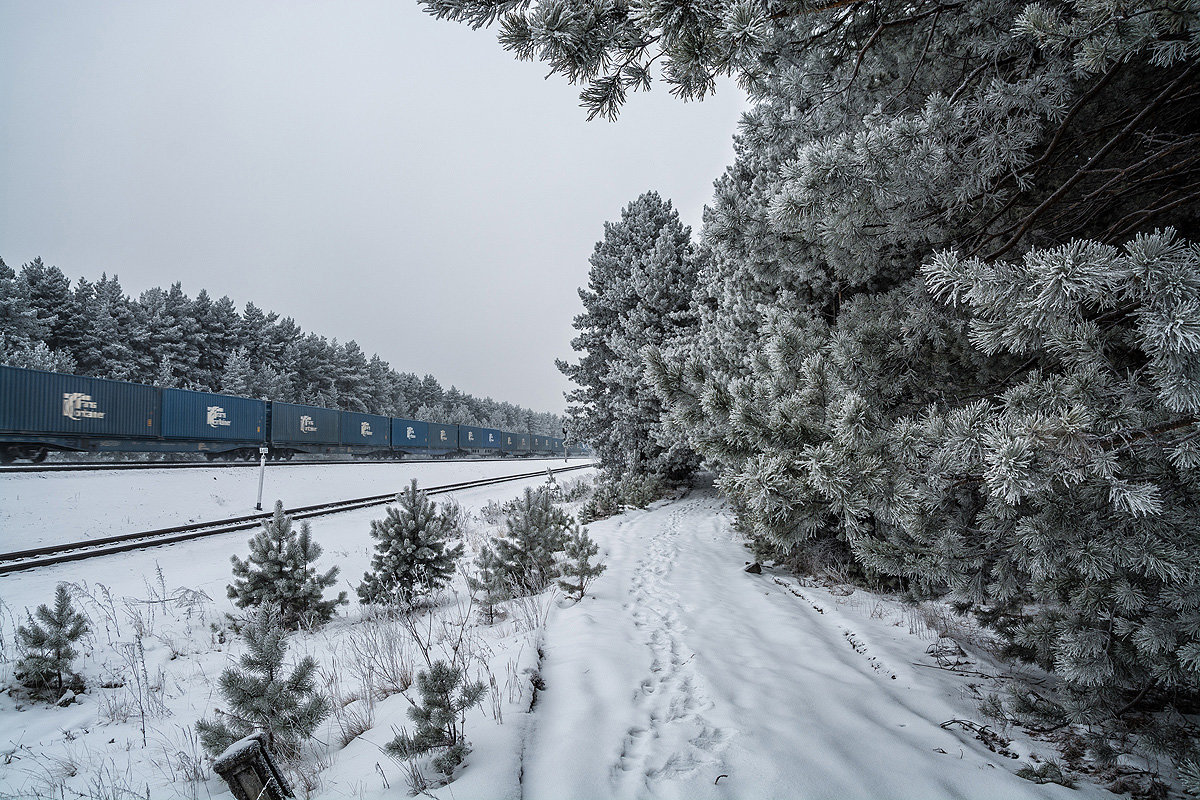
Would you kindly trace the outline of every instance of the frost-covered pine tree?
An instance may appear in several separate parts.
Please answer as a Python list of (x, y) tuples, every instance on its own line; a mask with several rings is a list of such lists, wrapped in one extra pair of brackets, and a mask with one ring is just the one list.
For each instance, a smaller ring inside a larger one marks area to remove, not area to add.
[(703, 95), (723, 73), (735, 74), (754, 101), (705, 219), (703, 261), (694, 300), (700, 328), (690, 341), (647, 350), (648, 374), (678, 427), (712, 467), (756, 546), (800, 564), (828, 557), (915, 594), (955, 598), (998, 625), (1015, 650), (1061, 672), (1075, 704), (1074, 719), (1118, 727), (1137, 722), (1128, 712), (1150, 699), (1200, 694), (1200, 576), (1193, 567), (1199, 529), (1195, 407), (1196, 233), (1200, 219), (1200, 124), (1194, 110), (1200, 83), (1200, 9), (1155, 0), (1119, 5), (1094, 0), (838, 3), (791, 9), (771, 3), (719, 0), (688, 16), (667, 0), (612, 10), (602, 23), (576, 3), (534, 2), (496, 14), (488, 0), (425, 0), (431, 12), (473, 25), (500, 24), (502, 45), (586, 85), (589, 112), (614, 115), (629, 89), (650, 87), (643, 71), (658, 59), (666, 82), (686, 98)]
[(323, 573), (317, 572), (314, 565), (323, 550), (312, 538), (310, 524), (305, 520), (297, 533), (291, 520), (284, 512), (282, 502), (277, 500), (271, 519), (263, 521), (260, 530), (249, 540), (250, 556), (244, 561), (236, 556), (231, 556), (234, 580), (227, 588), (228, 595), (239, 608), (270, 606), (278, 610), (281, 624), (290, 629), (328, 621), (334, 614), (337, 606), (347, 602), (345, 591), (332, 599), (324, 599), (324, 590), (334, 585), (340, 570), (336, 565)]
[(598, 543), (591, 539), (586, 528), (581, 528), (577, 522), (568, 537), (564, 549), (565, 560), (561, 568), (562, 578), (558, 579), (558, 584), (563, 591), (575, 596), (576, 600), (581, 600), (588, 586), (597, 577), (607, 569), (604, 564), (590, 561), (599, 553)]
[(591, 443), (603, 463), (615, 474), (633, 473), (683, 478), (696, 467), (696, 457), (676, 432), (663, 429), (664, 406), (644, 379), (643, 347), (659, 347), (688, 336), (695, 326), (690, 307), (695, 282), (696, 256), (690, 240), (690, 229), (683, 226), (673, 205), (650, 191), (623, 208), (620, 221), (605, 224), (605, 235), (590, 257), (589, 287), (579, 291), (585, 310), (573, 323), (579, 334), (572, 342), (572, 348), (581, 353), (578, 363), (557, 362), (559, 367), (579, 388), (568, 393), (571, 437)]
[(452, 532), (434, 502), (419, 490), (415, 478), (409, 487), (397, 497), (397, 506), (387, 506), (385, 519), (371, 521), (371, 535), (376, 543), (370, 569), (357, 589), (360, 602), (405, 607), (418, 598), (431, 594), (447, 584), (453, 575), (457, 561), (464, 551), (463, 543), (452, 543)]
[(493, 541), (500, 574), (504, 574), (512, 590), (533, 594), (547, 588), (560, 573), (558, 555), (565, 547), (572, 520), (570, 516), (555, 504), (552, 493), (545, 487), (525, 488), (524, 495), (506, 506), (507, 514), (505, 520), (506, 534)]
[(15, 674), (25, 684), (37, 689), (52, 688), (61, 695), (64, 685), (64, 676), (72, 679), (71, 664), (78, 655), (75, 645), (89, 629), (86, 618), (74, 609), (66, 584), (60, 583), (56, 588), (54, 607), (50, 608), (44, 604), (39, 606), (34, 614), (27, 613), (27, 624), (17, 626), (16, 635), (19, 653)]
[(440, 660), (432, 663), (429, 670), (418, 672), (417, 683), (422, 701), (408, 709), (408, 716), (418, 725), (412, 735), (404, 730), (383, 747), (386, 753), (400, 759), (410, 759), (434, 752), (438, 753), (431, 762), (438, 771), (449, 777), (470, 752), (470, 746), (465, 737), (465, 712), (481, 703), (487, 692), (487, 686), (481, 681), (469, 682), (462, 666), (449, 664)]
[(487, 624), (494, 624), (498, 615), (497, 605), (512, 597), (512, 577), (505, 565), (492, 546), (486, 544), (477, 555), (474, 561), (474, 574), (467, 577), (468, 588), (475, 593), (483, 618)]
[(219, 687), (228, 705), (227, 709), (217, 709), (215, 718), (196, 722), (201, 744), (210, 757), (214, 758), (236, 741), (256, 731), (265, 733), (265, 746), (272, 752), (290, 759), (298, 757), (302, 743), (311, 738), (317, 727), (330, 713), (329, 700), (316, 691), (315, 676), (317, 664), (312, 656), (306, 656), (289, 672), (283, 663), (287, 650), (286, 632), (276, 609), (264, 606), (253, 611), (242, 631), (247, 650), (239, 657), (238, 666), (225, 669), (219, 678)]

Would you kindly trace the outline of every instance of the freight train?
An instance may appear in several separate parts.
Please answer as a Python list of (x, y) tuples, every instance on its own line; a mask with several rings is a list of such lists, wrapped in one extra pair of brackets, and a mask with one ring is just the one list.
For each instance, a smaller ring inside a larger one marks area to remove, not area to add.
[(22, 459), (40, 462), (52, 451), (93, 453), (110, 452), (202, 453), (212, 460), (258, 459), (263, 448), (271, 460), (288, 460), (300, 453), (348, 455), (395, 459), (407, 455), (443, 456), (464, 455), (589, 455), (586, 446), (566, 446), (563, 438), (502, 431), (489, 428), (406, 419), (196, 391), (160, 387), (12, 367), (0, 366), (0, 464)]

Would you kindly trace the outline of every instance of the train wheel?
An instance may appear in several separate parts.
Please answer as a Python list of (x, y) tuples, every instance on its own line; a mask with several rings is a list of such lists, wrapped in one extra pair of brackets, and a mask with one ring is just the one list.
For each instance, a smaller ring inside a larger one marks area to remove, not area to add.
[(46, 460), (48, 453), (48, 448), (37, 448), (30, 457), (30, 460), (34, 463), (41, 463)]
[(16, 459), (16, 455), (13, 449), (9, 448), (0, 449), (0, 464), (12, 464)]

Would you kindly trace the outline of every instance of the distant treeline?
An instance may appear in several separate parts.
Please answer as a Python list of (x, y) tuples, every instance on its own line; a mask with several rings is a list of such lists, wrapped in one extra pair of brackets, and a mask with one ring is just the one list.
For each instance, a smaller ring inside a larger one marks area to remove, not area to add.
[(38, 257), (17, 272), (0, 260), (0, 363), (18, 366), (158, 385), (309, 404), (354, 411), (504, 429), (542, 435), (561, 435), (561, 417), (443, 387), (434, 376), (397, 372), (377, 355), (367, 356), (355, 341), (340, 342), (304, 330), (291, 318), (268, 312), (249, 302), (240, 312), (228, 296), (213, 300), (204, 289), (192, 300), (177, 282), (168, 289), (151, 288), (134, 299), (124, 293), (115, 275), (91, 282), (81, 278), (73, 285), (58, 267), (46, 265)]

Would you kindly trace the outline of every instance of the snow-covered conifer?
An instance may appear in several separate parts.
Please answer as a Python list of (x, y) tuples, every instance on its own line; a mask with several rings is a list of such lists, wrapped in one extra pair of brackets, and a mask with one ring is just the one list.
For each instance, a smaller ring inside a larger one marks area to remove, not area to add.
[(696, 275), (696, 258), (690, 239), (690, 229), (683, 226), (673, 205), (650, 191), (623, 208), (620, 221), (605, 224), (605, 235), (592, 254), (588, 288), (579, 291), (585, 310), (573, 323), (580, 334), (571, 343), (582, 354), (575, 365), (559, 361), (559, 368), (581, 388), (568, 392), (571, 437), (591, 443), (603, 463), (613, 472), (661, 475), (676, 478), (687, 476), (696, 466), (696, 457), (679, 435), (663, 430), (664, 407), (644, 378), (643, 348), (661, 348), (689, 335), (695, 324), (690, 308)]
[(267, 749), (286, 758), (297, 758), (304, 741), (311, 738), (317, 727), (330, 713), (329, 700), (316, 691), (315, 678), (317, 664), (312, 656), (306, 656), (288, 672), (283, 662), (288, 648), (286, 632), (276, 609), (264, 605), (250, 615), (242, 632), (247, 650), (239, 657), (238, 666), (225, 669), (219, 678), (219, 687), (228, 705), (227, 709), (217, 709), (216, 718), (199, 720), (196, 725), (202, 746), (214, 758), (239, 739), (256, 731), (263, 732)]
[(575, 595), (577, 600), (582, 599), (588, 585), (606, 569), (605, 564), (590, 561), (599, 551), (598, 544), (588, 536), (588, 531), (577, 523), (567, 538), (564, 550), (565, 560), (561, 568), (562, 577), (557, 581), (562, 591)]
[(409, 487), (397, 497), (397, 506), (387, 506), (385, 519), (371, 521), (371, 536), (376, 541), (370, 569), (357, 590), (361, 603), (406, 606), (418, 598), (433, 593), (448, 583), (454, 572), (456, 563), (464, 549), (463, 543), (452, 543), (452, 534), (435, 503), (419, 490), (415, 478)]
[(228, 595), (239, 608), (270, 606), (277, 609), (281, 624), (290, 629), (326, 621), (332, 617), (338, 605), (347, 602), (345, 592), (332, 599), (323, 598), (324, 590), (336, 583), (339, 568), (335, 565), (322, 574), (313, 567), (323, 549), (312, 539), (310, 523), (303, 521), (298, 532), (294, 529), (292, 520), (284, 512), (282, 502), (277, 500), (271, 519), (263, 521), (261, 528), (249, 541), (250, 555), (245, 561), (231, 555), (234, 580), (227, 588)]
[(50, 608), (44, 604), (39, 606), (34, 614), (27, 613), (27, 623), (17, 627), (16, 636), (20, 654), (15, 675), (25, 684), (38, 689), (51, 688), (60, 695), (64, 687), (64, 676), (72, 679), (71, 664), (78, 654), (74, 646), (89, 629), (86, 618), (74, 609), (66, 584), (60, 582), (56, 588), (54, 608)]
[(565, 548), (572, 518), (554, 503), (552, 492), (543, 486), (536, 489), (526, 488), (522, 497), (506, 505), (507, 515), (505, 519), (506, 534), (495, 539), (493, 544), (501, 573), (506, 574), (508, 583), (514, 591), (537, 593), (548, 587), (559, 574), (558, 554)]
[(412, 734), (403, 731), (384, 747), (386, 752), (399, 759), (410, 759), (433, 752), (438, 752), (432, 763), (438, 771), (449, 777), (470, 752), (470, 745), (465, 738), (465, 712), (481, 703), (487, 692), (487, 686), (481, 681), (467, 682), (464, 668), (438, 660), (432, 663), (428, 671), (420, 671), (417, 676), (418, 689), (421, 695), (421, 702), (408, 709), (408, 716), (418, 725)]
[(467, 577), (468, 588), (474, 593), (484, 619), (487, 624), (493, 624), (498, 616), (497, 605), (512, 597), (512, 577), (505, 565), (492, 546), (486, 544), (477, 555), (474, 561), (474, 574)]

